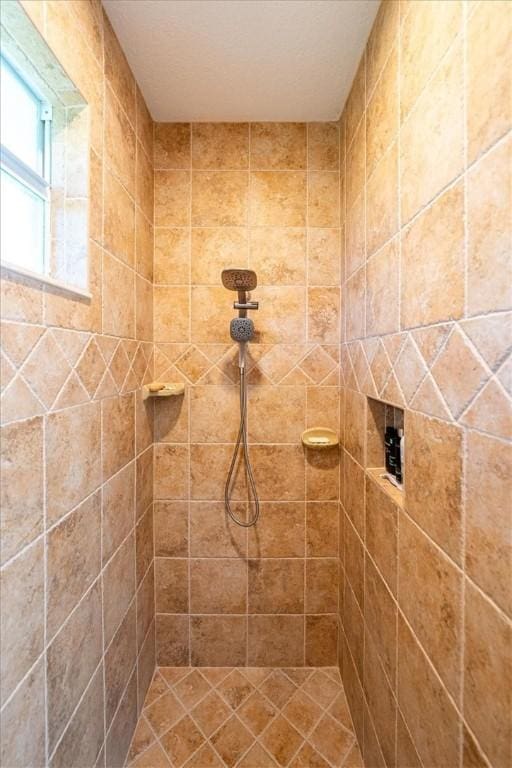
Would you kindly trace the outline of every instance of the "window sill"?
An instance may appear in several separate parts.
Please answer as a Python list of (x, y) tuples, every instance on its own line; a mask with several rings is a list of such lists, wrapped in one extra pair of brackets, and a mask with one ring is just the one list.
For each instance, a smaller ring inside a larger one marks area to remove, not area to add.
[(61, 290), (81, 298), (92, 299), (92, 294), (88, 291), (77, 286), (72, 285), (45, 275), (18, 266), (10, 262), (5, 261), (1, 261), (0, 266), (7, 271), (14, 273), (38, 282)]

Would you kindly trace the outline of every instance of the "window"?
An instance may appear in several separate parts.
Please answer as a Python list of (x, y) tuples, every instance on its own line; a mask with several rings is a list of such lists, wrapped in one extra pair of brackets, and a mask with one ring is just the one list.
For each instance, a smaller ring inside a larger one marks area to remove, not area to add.
[(49, 257), (50, 239), (50, 171), (51, 125), (52, 107), (34, 92), (32, 88), (5, 58), (1, 56), (1, 104), (0, 108), (1, 122), (0, 130), (1, 148), (1, 258), (3, 263), (39, 274), (46, 274)]
[(20, 3), (1, 1), (0, 26), (1, 53), (0, 60), (0, 178), (1, 184), (0, 259), (9, 279), (16, 280), (16, 273), (34, 281), (38, 287), (59, 294), (65, 291), (89, 300), (89, 161), (90, 109), (86, 99), (67, 73)]

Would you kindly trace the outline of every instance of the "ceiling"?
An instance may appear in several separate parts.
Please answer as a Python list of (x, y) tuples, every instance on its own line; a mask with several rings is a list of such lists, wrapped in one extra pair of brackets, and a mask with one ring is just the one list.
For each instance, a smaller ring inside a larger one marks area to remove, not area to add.
[(144, 95), (153, 118), (158, 121), (321, 121), (338, 119), (379, 5), (378, 0), (104, 0), (104, 6)]

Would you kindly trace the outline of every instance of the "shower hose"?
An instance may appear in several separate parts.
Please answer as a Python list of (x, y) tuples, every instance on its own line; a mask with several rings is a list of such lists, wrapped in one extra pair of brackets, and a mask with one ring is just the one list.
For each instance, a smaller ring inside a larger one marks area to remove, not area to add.
[[(259, 515), (259, 501), (248, 449), (247, 440), (247, 427), (246, 423), (247, 409), (247, 389), (245, 375), (245, 365), (241, 363), (239, 368), (240, 372), (240, 424), (235, 447), (228, 473), (225, 486), (225, 509), (232, 520), (238, 525), (244, 527), (251, 527), (257, 522)], [(251, 518), (246, 522), (242, 521), (236, 516), (231, 507), (230, 498), (231, 488), (237, 460), (241, 445), (243, 449), (247, 474), (250, 490), (252, 494), (254, 502), (254, 512)]]

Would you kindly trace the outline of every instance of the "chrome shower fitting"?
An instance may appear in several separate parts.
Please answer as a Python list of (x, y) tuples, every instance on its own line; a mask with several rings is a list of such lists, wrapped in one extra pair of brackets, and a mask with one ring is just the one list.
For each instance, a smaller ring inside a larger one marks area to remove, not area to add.
[[(258, 302), (248, 301), (246, 293), (257, 286), (257, 274), (251, 270), (241, 269), (229, 269), (223, 271), (221, 276), (224, 287), (238, 292), (238, 301), (234, 301), (234, 307), (239, 313), (238, 317), (232, 319), (230, 325), (230, 332), (231, 338), (239, 343), (239, 351), (240, 425), (233, 455), (225, 484), (225, 509), (232, 520), (237, 524), (243, 527), (249, 527), (255, 524), (259, 516), (259, 501), (248, 449), (247, 428), (247, 387), (245, 371), (245, 355), (247, 342), (252, 340), (254, 333), (254, 325), (252, 320), (247, 317), (247, 310), (257, 310), (259, 306)], [(231, 486), (239, 452), (242, 446), (247, 476), (254, 503), (254, 512), (252, 518), (246, 522), (239, 519), (234, 513), (231, 508), (230, 498)]]

